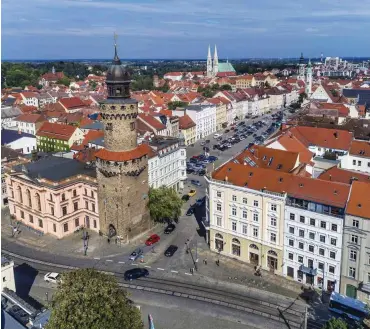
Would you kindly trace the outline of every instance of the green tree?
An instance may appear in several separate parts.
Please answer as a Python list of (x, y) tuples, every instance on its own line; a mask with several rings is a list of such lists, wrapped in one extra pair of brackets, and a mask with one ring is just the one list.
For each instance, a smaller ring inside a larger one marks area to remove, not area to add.
[(164, 218), (178, 218), (181, 214), (181, 208), (183, 203), (179, 195), (174, 189), (163, 186), (157, 189), (153, 188), (150, 188), (149, 193), (149, 208), (151, 216), (153, 220), (158, 222), (162, 222)]
[(338, 91), (334, 89), (333, 89), (331, 90), (330, 90), (333, 96), (336, 97), (338, 96)]
[(51, 303), (51, 316), (46, 328), (53, 329), (143, 329), (143, 325), (139, 311), (128, 298), (128, 294), (119, 287), (117, 281), (113, 276), (104, 274), (92, 269), (80, 269), (78, 270), (64, 273), (61, 281)]
[(58, 81), (57, 79), (57, 84), (61, 84), (67, 86), (67, 88), (70, 84), (71, 81), (68, 77), (64, 77), (60, 79)]
[(188, 105), (188, 103), (187, 102), (177, 101), (172, 101), (167, 104), (169, 110), (174, 110), (178, 107), (184, 107)]
[(221, 86), (220, 89), (220, 90), (231, 91), (232, 89), (232, 88), (230, 84), (225, 84)]
[(347, 323), (342, 320), (343, 319), (337, 318), (331, 318), (330, 320), (326, 322), (322, 328), (323, 329), (348, 329)]
[(94, 81), (90, 81), (89, 83), (90, 89), (95, 90), (97, 86), (97, 83)]

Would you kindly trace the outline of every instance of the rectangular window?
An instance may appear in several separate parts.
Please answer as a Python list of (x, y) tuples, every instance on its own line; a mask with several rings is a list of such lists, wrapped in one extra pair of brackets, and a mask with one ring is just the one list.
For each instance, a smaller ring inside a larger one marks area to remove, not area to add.
[(95, 204), (93, 203), (91, 204), (92, 208), (92, 212), (95, 212)]
[(310, 224), (311, 226), (315, 226), (315, 219), (311, 218), (310, 219)]
[(53, 231), (56, 232), (56, 225), (57, 224), (53, 223)]
[(357, 220), (353, 220), (352, 226), (358, 228), (359, 226), (359, 221)]
[(329, 273), (330, 273), (334, 274), (335, 272), (335, 267), (333, 266), (329, 266)]
[(294, 258), (294, 257), (293, 253), (289, 253), (288, 255), (288, 259), (291, 260), (295, 259)]
[(258, 228), (253, 228), (253, 235), (254, 237), (258, 237)]
[(337, 242), (337, 239), (333, 238), (331, 238), (331, 245), (332, 245), (336, 246)]
[(221, 211), (222, 208), (220, 203), (217, 203), (217, 208), (216, 206), (217, 210), (217, 211)]
[(77, 192), (74, 188), (73, 193), (73, 197), (76, 197), (77, 196)]
[(242, 233), (246, 235), (247, 233), (247, 225), (244, 224), (242, 227)]
[(353, 165), (356, 165), (356, 160), (353, 160)]
[(355, 261), (357, 260), (357, 251), (355, 250), (350, 250), (349, 257), (350, 260)]
[(276, 243), (276, 234), (275, 233), (271, 233), (270, 236), (270, 241), (274, 243)]
[(256, 222), (258, 222), (259, 218), (259, 215), (256, 213), (254, 213), (253, 216), (253, 220)]
[(303, 256), (298, 256), (298, 261), (299, 263), (303, 263)]
[(94, 193), (95, 192), (91, 191), (91, 197), (94, 198)]
[(235, 231), (236, 233), (237, 227), (237, 223), (236, 222), (232, 222), (232, 231)]
[(294, 240), (293, 239), (289, 239), (289, 246), (293, 247), (294, 245)]
[(247, 219), (247, 211), (245, 210), (243, 210), (243, 218), (246, 219)]
[(20, 213), (21, 218), (24, 219), (24, 211), (21, 210)]
[(130, 129), (131, 131), (135, 130), (135, 122), (131, 122), (130, 125)]
[(217, 191), (216, 194), (219, 199), (221, 196), (221, 192), (219, 191)]
[(314, 250), (314, 246), (313, 245), (309, 245), (309, 252), (312, 252), (313, 254)]
[(349, 267), (349, 277), (355, 278), (356, 274), (356, 269), (353, 267)]
[(321, 221), (320, 226), (321, 228), (326, 229), (326, 222), (325, 221)]
[(75, 202), (74, 205), (74, 211), (77, 211), (78, 209), (78, 202)]
[(62, 214), (63, 216), (67, 215), (67, 207), (65, 206), (63, 207), (62, 208)]
[(75, 218), (75, 227), (79, 227), (79, 218)]
[(277, 211), (277, 205), (275, 204), (271, 204), (271, 211)]
[(299, 242), (298, 248), (303, 250), (304, 248), (304, 243), (303, 242)]
[(319, 248), (319, 254), (320, 256), (324, 256), (325, 254), (325, 249), (323, 248)]
[(43, 228), (43, 221), (40, 219), (38, 219), (38, 224), (40, 228)]
[(276, 218), (271, 217), (270, 222), (271, 226), (277, 227), (275, 226), (277, 226), (277, 222)]
[(84, 191), (84, 195), (88, 196), (87, 195), (87, 189), (85, 187)]
[(304, 216), (300, 216), (300, 221), (301, 223), (305, 223), (305, 217)]
[(222, 226), (222, 217), (216, 217), (216, 225), (218, 226)]
[(259, 204), (257, 200), (254, 200), (254, 206), (257, 207), (258, 207)]
[(290, 234), (294, 234), (295, 232), (295, 228), (293, 227), (289, 227), (289, 232)]
[(351, 242), (355, 244), (358, 244), (358, 236), (356, 235), (351, 235)]
[(331, 259), (335, 259), (336, 255), (336, 253), (332, 251), (330, 251), (329, 255)]
[(94, 228), (97, 228), (97, 221), (95, 220), (93, 220), (93, 224)]
[(323, 235), (320, 235), (320, 242), (325, 243), (326, 239), (327, 238)]
[(54, 216), (54, 207), (51, 206), (50, 210), (51, 208), (51, 215)]
[(300, 237), (304, 237), (305, 233), (304, 235), (304, 230), (302, 229), (299, 230), (299, 235)]
[(29, 215), (29, 222), (32, 223), (33, 223), (33, 216), (31, 215)]
[(358, 166), (361, 166), (362, 164), (362, 162), (358, 160)]
[(290, 214), (290, 220), (295, 220), (295, 214), (291, 213)]
[(232, 209), (232, 214), (233, 216), (237, 216), (237, 210), (234, 206)]
[(233, 201), (237, 201), (237, 199), (236, 195), (233, 195), (232, 198)]
[(65, 223), (63, 226), (64, 232), (68, 232), (68, 223)]
[(318, 265), (319, 270), (323, 271), (324, 269), (324, 263), (319, 262)]
[(309, 232), (309, 238), (313, 240), (315, 239), (315, 233), (311, 232)]
[(247, 198), (243, 198), (243, 203), (246, 204), (247, 204)]
[(337, 231), (337, 225), (336, 224), (332, 224), (332, 231), (338, 232)]

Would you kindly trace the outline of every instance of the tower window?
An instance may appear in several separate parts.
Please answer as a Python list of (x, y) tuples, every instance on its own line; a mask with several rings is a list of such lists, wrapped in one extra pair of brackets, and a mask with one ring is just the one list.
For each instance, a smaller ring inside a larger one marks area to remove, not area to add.
[(115, 91), (116, 95), (120, 95), (121, 93), (121, 89), (119, 88), (118, 87)]
[(106, 130), (109, 131), (113, 131), (113, 127), (112, 123), (107, 123), (106, 126)]
[(131, 131), (135, 130), (135, 122), (132, 122), (131, 121), (130, 126)]

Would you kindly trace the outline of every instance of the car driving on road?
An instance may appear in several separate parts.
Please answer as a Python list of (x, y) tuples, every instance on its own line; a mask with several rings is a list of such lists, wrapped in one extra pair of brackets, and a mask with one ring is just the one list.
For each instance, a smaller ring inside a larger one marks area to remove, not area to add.
[(147, 269), (141, 268), (136, 268), (129, 270), (124, 273), (124, 279), (127, 281), (131, 281), (135, 279), (137, 279), (141, 277), (145, 277), (149, 276), (149, 272)]
[(178, 247), (174, 245), (170, 245), (167, 249), (164, 254), (167, 257), (172, 257), (174, 254), (178, 249)]
[(156, 234), (151, 235), (146, 241), (145, 244), (148, 246), (150, 246), (156, 243), (160, 240), (160, 237)]
[(191, 197), (195, 195), (196, 194), (196, 190), (190, 190), (188, 194), (189, 197)]
[(168, 234), (172, 233), (175, 229), (176, 227), (175, 225), (171, 223), (172, 224), (170, 224), (165, 228), (164, 233), (164, 234)]
[(53, 283), (57, 283), (60, 279), (60, 274), (55, 272), (50, 272), (46, 274), (45, 273), (44, 280), (44, 281)]
[(134, 250), (131, 254), (129, 258), (129, 260), (135, 261), (137, 259), (143, 254), (143, 250), (140, 248), (138, 248)]
[(201, 184), (199, 180), (191, 180), (191, 184), (197, 186), (199, 186), (200, 188)]

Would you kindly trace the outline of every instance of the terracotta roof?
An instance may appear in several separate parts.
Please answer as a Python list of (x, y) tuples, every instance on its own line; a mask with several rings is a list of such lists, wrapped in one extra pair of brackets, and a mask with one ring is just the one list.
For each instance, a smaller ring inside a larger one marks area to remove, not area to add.
[(29, 114), (23, 114), (19, 116), (14, 120), (16, 121), (20, 121), (30, 123), (35, 123), (39, 122), (44, 121), (44, 119), (42, 115), (38, 114), (33, 114), (27, 113)]
[(338, 103), (340, 104), (334, 103), (319, 103), (319, 108), (322, 109), (327, 109), (329, 110), (334, 109), (338, 111), (338, 115), (342, 117), (346, 117), (349, 116), (349, 110), (344, 104)]
[(278, 170), (282, 172), (289, 172), (296, 168), (298, 164), (298, 159), (299, 153), (264, 147), (264, 146), (255, 145), (245, 150), (233, 159), (242, 164), (253, 167), (257, 167), (269, 169)]
[(151, 115), (147, 113), (139, 113), (138, 115), (138, 119), (158, 131), (158, 130), (162, 130), (166, 129), (166, 126), (156, 119)]
[(76, 97), (72, 97), (70, 98), (63, 98), (59, 100), (59, 103), (65, 107), (65, 108), (70, 109), (81, 107), (85, 107), (86, 106), (85, 104), (80, 98)]
[(38, 136), (51, 138), (68, 141), (71, 137), (77, 128), (77, 127), (69, 125), (53, 123), (45, 122), (43, 124), (37, 132), (36, 135)]
[(169, 72), (165, 74), (164, 77), (169, 76), (182, 76), (184, 72)]
[(92, 124), (95, 122), (89, 118), (85, 117), (83, 118), (82, 119), (80, 123), (80, 127), (81, 127)]
[(368, 175), (361, 173), (357, 171), (354, 171), (342, 169), (335, 166), (331, 168), (330, 168), (322, 173), (318, 177), (319, 179), (324, 180), (339, 182), (347, 184), (351, 184), (353, 180), (364, 182), (369, 182), (370, 184), (370, 175)]
[(365, 218), (370, 218), (370, 204), (369, 200), (370, 192), (370, 184), (362, 182), (353, 182), (349, 199), (347, 206), (346, 213), (352, 215)]
[(370, 143), (369, 141), (365, 141), (353, 140), (349, 150), (349, 153), (354, 156), (357, 156), (366, 157), (370, 158)]
[(344, 208), (347, 200), (350, 186), (345, 184), (298, 176), (269, 169), (249, 167), (231, 162), (229, 162), (212, 173), (212, 178), (221, 181), (227, 181), (235, 185), (260, 191), (263, 190), (280, 193), (286, 193), (291, 196), (315, 202)]
[(186, 114), (180, 117), (179, 118), (179, 129), (181, 129), (185, 130), (196, 126), (196, 125), (190, 117), (190, 116)]
[(169, 116), (171, 117), (172, 115), (172, 111), (171, 110), (167, 110), (163, 109), (159, 111), (159, 113), (164, 115)]
[(64, 77), (64, 73), (62, 72), (57, 72), (54, 74), (50, 72), (49, 73), (45, 73), (45, 74), (41, 76), (46, 80), (51, 81), (56, 81)]
[(134, 149), (129, 151), (117, 152), (110, 151), (106, 149), (101, 149), (94, 155), (98, 158), (104, 160), (114, 161), (121, 162), (142, 158), (143, 156), (148, 155), (151, 151), (151, 149), (149, 145), (145, 144), (140, 145)]
[(23, 92), (20, 94), (24, 96), (22, 97), (29, 98), (38, 98), (38, 94), (34, 92)]
[(21, 105), (20, 108), (23, 113), (30, 113), (34, 112), (38, 110), (38, 108), (34, 106)]
[(49, 103), (44, 106), (43, 111), (57, 111), (61, 112), (66, 113), (66, 112), (63, 106), (59, 103)]

